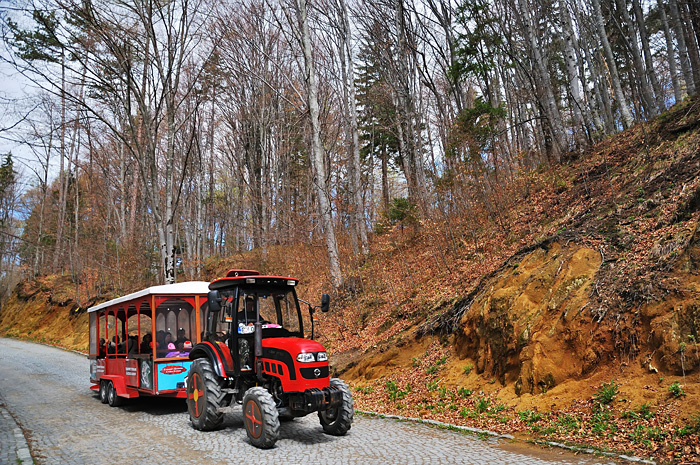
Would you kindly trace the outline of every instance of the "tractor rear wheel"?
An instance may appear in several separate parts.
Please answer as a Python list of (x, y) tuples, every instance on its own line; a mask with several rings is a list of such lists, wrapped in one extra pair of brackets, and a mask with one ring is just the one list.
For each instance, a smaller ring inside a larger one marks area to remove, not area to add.
[(123, 402), (123, 398), (119, 397), (113, 383), (111, 381), (107, 383), (107, 400), (110, 407), (115, 407), (120, 406)]
[(352, 425), (354, 415), (354, 411), (352, 395), (347, 385), (341, 380), (333, 377), (330, 381), (331, 387), (336, 387), (342, 392), (342, 403), (336, 407), (325, 410), (318, 413), (320, 421), (324, 431), (328, 434), (336, 436), (340, 436), (345, 435)]
[(211, 431), (220, 426), (223, 421), (224, 414), (219, 410), (223, 403), (225, 394), (222, 389), (223, 382), (214, 371), (209, 360), (202, 358), (193, 361), (187, 376), (187, 405), (191, 423), (194, 428), (201, 431)]
[(279, 435), (280, 423), (276, 406), (272, 395), (265, 389), (261, 387), (254, 387), (246, 391), (243, 400), (243, 407), (244, 421), (247, 435), (251, 443), (258, 448), (267, 449), (272, 448), (275, 444)]
[(100, 401), (104, 404), (107, 404), (108, 400), (108, 387), (109, 385), (107, 381), (102, 380), (101, 382), (100, 380), (99, 391), (99, 397)]

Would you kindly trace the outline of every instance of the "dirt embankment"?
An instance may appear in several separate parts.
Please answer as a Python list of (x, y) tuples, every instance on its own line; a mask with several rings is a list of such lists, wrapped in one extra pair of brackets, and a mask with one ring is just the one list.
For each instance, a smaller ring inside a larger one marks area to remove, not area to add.
[(523, 256), (511, 258), (498, 274), (485, 283), (469, 304), (455, 313), (459, 321), (454, 340), (455, 356), (472, 361), (478, 373), (497, 378), (502, 385), (512, 385), (516, 395), (524, 393), (536, 394), (546, 392), (564, 381), (584, 379), (601, 365), (625, 365), (636, 363), (649, 372), (680, 376), (697, 372), (700, 365), (697, 345), (700, 326), (700, 235), (696, 224), (694, 233), (672, 269), (665, 273), (663, 280), (674, 283), (673, 293), (659, 302), (638, 303), (609, 317), (595, 308), (600, 304), (596, 298), (604, 264), (601, 251), (572, 242), (563, 245), (559, 240), (543, 244)]
[[(77, 304), (71, 292), (74, 288), (69, 277), (50, 276), (23, 282), (18, 285), (0, 311), (0, 335), (19, 338), (56, 345), (62, 347), (86, 352), (88, 348), (88, 317), (86, 311), (87, 305), (82, 307)], [(94, 304), (94, 298), (89, 304)]]

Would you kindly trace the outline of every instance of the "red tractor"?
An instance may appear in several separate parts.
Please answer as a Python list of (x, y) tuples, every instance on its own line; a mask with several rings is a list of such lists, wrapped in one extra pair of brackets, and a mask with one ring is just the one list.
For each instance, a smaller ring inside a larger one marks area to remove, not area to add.
[[(186, 379), (187, 404), (191, 423), (195, 429), (206, 431), (218, 428), (222, 423), (224, 414), (231, 411), (238, 404), (242, 404), (247, 436), (252, 444), (261, 448), (272, 448), (278, 438), (280, 421), (317, 412), (324, 431), (332, 435), (343, 435), (351, 428), (354, 412), (351, 392), (342, 380), (329, 378), (329, 366), (326, 351), (321, 344), (313, 340), (315, 307), (297, 297), (295, 290), (298, 280), (290, 277), (264, 276), (256, 271), (246, 270), (230, 270), (226, 277), (215, 280), (209, 286), (206, 316), (206, 330), (201, 342), (192, 349), (189, 356), (193, 361)], [(311, 321), (311, 339), (304, 339), (304, 323), (299, 301), (307, 304)], [(323, 294), (320, 309), (327, 313), (329, 306), (329, 295)]]

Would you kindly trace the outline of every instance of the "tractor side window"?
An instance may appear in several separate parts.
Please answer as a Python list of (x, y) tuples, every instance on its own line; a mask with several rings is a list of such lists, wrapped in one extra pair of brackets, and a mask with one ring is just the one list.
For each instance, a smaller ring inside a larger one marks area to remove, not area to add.
[(286, 292), (281, 294), (275, 295), (276, 307), (279, 319), (281, 320), (280, 324), (291, 332), (301, 332), (299, 317), (296, 302), (291, 292)]
[(270, 296), (266, 295), (261, 295), (259, 299), (259, 304), (260, 320), (265, 324), (280, 324), (276, 315), (276, 312), (274, 304), (274, 298)]

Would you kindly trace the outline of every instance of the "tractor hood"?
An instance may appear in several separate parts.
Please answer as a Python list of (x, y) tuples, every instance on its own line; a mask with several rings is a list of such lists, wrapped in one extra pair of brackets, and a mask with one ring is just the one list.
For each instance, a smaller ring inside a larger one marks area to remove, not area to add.
[(276, 349), (286, 351), (294, 358), (300, 353), (311, 353), (324, 352), (325, 350), (324, 346), (318, 342), (311, 340), (293, 337), (287, 338), (267, 338), (262, 340), (262, 344), (264, 348)]

